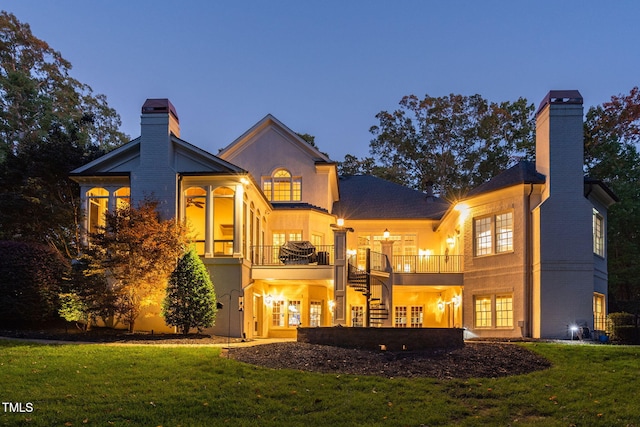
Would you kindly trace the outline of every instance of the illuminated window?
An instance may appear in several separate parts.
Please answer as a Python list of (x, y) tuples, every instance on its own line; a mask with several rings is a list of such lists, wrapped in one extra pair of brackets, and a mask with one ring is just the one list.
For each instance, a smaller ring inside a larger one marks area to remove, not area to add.
[(492, 304), (491, 297), (482, 296), (484, 297), (475, 297), (475, 324), (476, 328), (487, 328), (492, 326)]
[(285, 327), (285, 308), (283, 300), (274, 300), (272, 303), (272, 326), (281, 327)]
[(605, 299), (604, 294), (594, 293), (593, 300), (594, 329), (600, 331), (606, 331), (606, 320)]
[(495, 216), (496, 236), (496, 253), (509, 252), (513, 250), (513, 215), (512, 212), (501, 214)]
[(316, 327), (321, 326), (322, 314), (322, 305), (321, 301), (310, 301), (310, 327)]
[(130, 206), (130, 187), (122, 187), (115, 191), (114, 194), (116, 202), (116, 209), (124, 209)]
[(509, 328), (513, 327), (513, 300), (511, 296), (496, 296), (496, 328)]
[(293, 177), (290, 172), (284, 169), (280, 169), (275, 171), (272, 176), (263, 178), (263, 190), (267, 198), (272, 201), (301, 201), (301, 177)]
[(229, 256), (233, 255), (234, 219), (234, 200), (235, 192), (231, 188), (225, 187), (218, 187), (213, 190), (213, 204), (214, 228), (213, 232), (214, 246), (214, 254), (217, 256)]
[(492, 216), (474, 219), (474, 252), (475, 256), (480, 256), (494, 254), (504, 253), (513, 251), (513, 212), (508, 212)]
[(512, 295), (496, 295), (494, 296), (479, 296), (475, 297), (475, 324), (476, 328), (513, 328), (513, 299)]
[(199, 255), (204, 255), (205, 251), (206, 227), (206, 189), (199, 187), (190, 187), (184, 193), (185, 218), (189, 227), (191, 234), (191, 238), (196, 246), (196, 250)]
[(96, 187), (90, 190), (86, 193), (88, 206), (87, 212), (88, 218), (88, 232), (91, 234), (102, 232), (105, 225), (105, 215), (108, 209), (109, 201), (109, 192), (103, 188)]
[(411, 309), (411, 321), (410, 326), (413, 328), (421, 328), (423, 325), (423, 307), (421, 306), (412, 306)]
[(405, 306), (396, 306), (395, 309), (395, 327), (400, 328), (406, 328), (407, 326), (407, 307)]
[(301, 302), (298, 300), (289, 301), (287, 308), (288, 314), (288, 326), (293, 327), (298, 327), (301, 323), (301, 314), (300, 310), (301, 306)]
[(604, 220), (603, 216), (599, 214), (597, 210), (593, 209), (593, 252), (599, 256), (604, 257), (605, 253), (604, 249), (605, 245), (604, 238), (605, 240), (604, 231)]
[(352, 326), (355, 327), (363, 327), (364, 325), (364, 310), (363, 306), (352, 306), (351, 309)]

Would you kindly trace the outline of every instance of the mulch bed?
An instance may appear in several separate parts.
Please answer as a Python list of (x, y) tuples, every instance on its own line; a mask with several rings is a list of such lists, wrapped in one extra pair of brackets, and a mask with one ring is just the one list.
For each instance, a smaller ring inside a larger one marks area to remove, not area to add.
[(243, 362), (275, 369), (293, 369), (304, 371), (338, 374), (372, 375), (390, 378), (402, 377), (407, 378), (426, 377), (444, 379), (482, 377), (500, 377), (524, 374), (549, 368), (552, 363), (535, 353), (515, 344), (507, 343), (477, 343), (469, 342), (461, 349), (413, 352), (390, 352), (349, 349), (295, 342), (286, 342), (251, 347), (235, 348), (230, 350), (230, 357)]

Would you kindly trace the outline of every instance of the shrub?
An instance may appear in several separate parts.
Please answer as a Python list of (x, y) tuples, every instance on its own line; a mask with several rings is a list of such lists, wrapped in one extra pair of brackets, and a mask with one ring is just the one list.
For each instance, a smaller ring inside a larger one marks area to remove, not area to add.
[(640, 331), (638, 331), (636, 316), (632, 314), (623, 312), (618, 313), (610, 313), (607, 317), (607, 332), (609, 333), (610, 339), (614, 342), (625, 344), (640, 344)]
[(202, 328), (214, 326), (216, 311), (216, 297), (213, 285), (207, 270), (193, 247), (179, 259), (177, 266), (170, 277), (162, 307), (162, 313), (167, 324), (177, 327), (183, 334), (187, 334), (190, 328)]
[(25, 326), (33, 326), (56, 318), (56, 313), (58, 298), (64, 278), (68, 271), (69, 266), (65, 259), (55, 250), (48, 246), (35, 243), (12, 241), (0, 241), (0, 326), (11, 328)]

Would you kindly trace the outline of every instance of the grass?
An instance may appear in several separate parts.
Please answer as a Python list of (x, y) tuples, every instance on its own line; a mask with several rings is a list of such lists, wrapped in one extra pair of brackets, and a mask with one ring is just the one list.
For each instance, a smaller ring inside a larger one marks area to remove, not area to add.
[(627, 426), (640, 425), (640, 409), (636, 403), (640, 391), (640, 347), (527, 343), (522, 345), (547, 357), (554, 365), (551, 369), (530, 374), (497, 379), (446, 380), (420, 379), (386, 379), (374, 377), (307, 373), (261, 368), (219, 357), (220, 349), (211, 347), (109, 346), (99, 345), (43, 345), (0, 340), (0, 401), (34, 405), (32, 412), (12, 412), (0, 405), (0, 425), (67, 426), (99, 425), (158, 426), (324, 426), (387, 426), (452, 425)]

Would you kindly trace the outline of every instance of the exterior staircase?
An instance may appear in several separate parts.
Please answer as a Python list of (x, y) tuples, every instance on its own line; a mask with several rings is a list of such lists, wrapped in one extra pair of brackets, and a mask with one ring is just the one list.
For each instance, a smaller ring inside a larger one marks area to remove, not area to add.
[(382, 288), (385, 286), (383, 281), (376, 277), (366, 270), (359, 269), (349, 261), (348, 266), (348, 270), (347, 281), (348, 285), (356, 291), (361, 293), (368, 299), (369, 325), (364, 325), (377, 327), (382, 326), (385, 320), (389, 319), (389, 310), (382, 301)]

